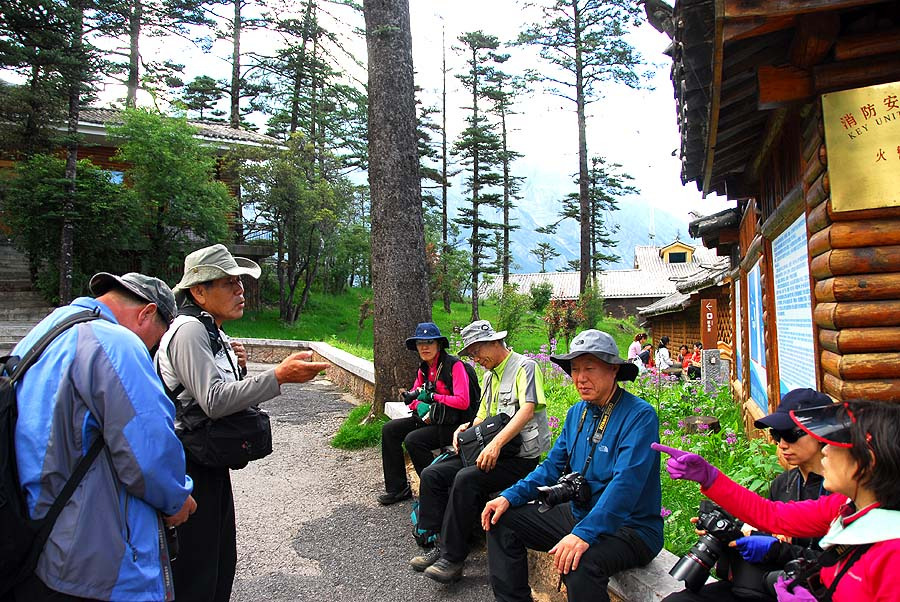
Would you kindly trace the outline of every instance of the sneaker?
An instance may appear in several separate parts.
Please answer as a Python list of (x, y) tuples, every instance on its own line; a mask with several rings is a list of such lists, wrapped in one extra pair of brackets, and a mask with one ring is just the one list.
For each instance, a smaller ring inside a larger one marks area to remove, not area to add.
[(388, 492), (378, 496), (378, 502), (383, 505), (390, 505), (411, 498), (412, 494), (410, 486), (408, 485), (402, 490), (395, 493)]
[(439, 546), (435, 545), (434, 547), (423, 554), (414, 557), (410, 560), (409, 564), (415, 571), (420, 572), (424, 571), (440, 559), (441, 553)]
[(444, 558), (440, 558), (424, 571), (425, 576), (444, 584), (449, 584), (459, 580), (462, 576), (463, 562), (456, 563), (449, 561)]

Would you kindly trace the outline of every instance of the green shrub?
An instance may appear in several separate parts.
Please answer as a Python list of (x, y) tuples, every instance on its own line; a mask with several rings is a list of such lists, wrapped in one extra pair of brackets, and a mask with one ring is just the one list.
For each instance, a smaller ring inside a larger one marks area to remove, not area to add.
[(531, 300), (531, 309), (536, 312), (540, 313), (544, 311), (552, 296), (553, 290), (553, 286), (548, 282), (544, 282), (532, 286), (530, 290)]
[(509, 284), (504, 287), (499, 299), (498, 318), (494, 326), (497, 331), (504, 330), (509, 332), (507, 339), (511, 344), (515, 344), (520, 334), (520, 325), (527, 315), (531, 300), (528, 295), (519, 293), (516, 285)]

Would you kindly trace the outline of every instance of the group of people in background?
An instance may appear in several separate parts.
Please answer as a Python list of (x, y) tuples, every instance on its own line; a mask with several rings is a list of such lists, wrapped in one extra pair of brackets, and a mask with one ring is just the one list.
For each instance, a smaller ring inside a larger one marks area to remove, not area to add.
[(673, 358), (668, 348), (671, 339), (665, 335), (661, 337), (655, 355), (652, 351), (652, 345), (647, 342), (649, 336), (644, 331), (634, 335), (633, 341), (628, 348), (627, 359), (638, 366), (640, 372), (652, 368), (662, 371), (680, 367), (683, 380), (692, 380), (701, 378), (702, 364), (702, 343), (695, 342), (691, 351), (685, 343), (680, 346), (678, 355)]

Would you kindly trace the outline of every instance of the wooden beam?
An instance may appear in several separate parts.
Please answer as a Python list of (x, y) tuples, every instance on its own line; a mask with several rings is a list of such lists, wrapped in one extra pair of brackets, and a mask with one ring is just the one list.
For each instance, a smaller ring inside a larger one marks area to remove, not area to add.
[(803, 68), (810, 68), (820, 63), (827, 55), (837, 38), (841, 27), (839, 14), (833, 12), (799, 16), (797, 20), (797, 30), (790, 51), (790, 61), (795, 66)]
[(724, 26), (724, 39), (726, 43), (749, 38), (761, 36), (773, 32), (791, 28), (795, 25), (795, 17), (790, 16), (781, 18), (768, 19), (764, 17), (755, 17), (746, 20), (732, 21), (727, 21)]
[(878, 55), (896, 53), (900, 52), (900, 27), (885, 31), (861, 34), (843, 37), (837, 40), (834, 50), (834, 57), (836, 61), (841, 61)]
[(764, 65), (759, 67), (757, 74), (759, 95), (758, 108), (761, 110), (778, 108), (790, 103), (802, 101), (812, 97), (814, 92), (814, 86), (812, 74), (809, 70), (800, 68), (792, 65), (780, 67)]
[(776, 17), (795, 16), (817, 12), (836, 11), (854, 7), (873, 4), (873, 0), (724, 0), (724, 19), (743, 19), (757, 17), (772, 18)]
[(702, 192), (704, 199), (709, 191), (715, 157), (715, 147), (718, 131), (724, 52), (723, 28), (724, 22), (724, 12), (726, 0), (715, 0), (715, 28), (713, 42), (712, 78), (711, 82), (709, 103), (710, 107), (706, 144), (706, 155), (704, 163), (704, 168)]

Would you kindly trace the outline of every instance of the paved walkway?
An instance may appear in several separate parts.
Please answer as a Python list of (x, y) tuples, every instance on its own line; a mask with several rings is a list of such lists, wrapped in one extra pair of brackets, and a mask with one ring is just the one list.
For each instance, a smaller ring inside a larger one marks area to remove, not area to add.
[(487, 580), (486, 554), (483, 548), (470, 555), (463, 580), (451, 586), (441, 585), (411, 570), (406, 562), (419, 551), (410, 534), (410, 501), (383, 508), (374, 499), (383, 486), (379, 448), (345, 452), (331, 447), (328, 441), (352, 407), (350, 400), (330, 382), (320, 378), (308, 384), (283, 386), (284, 395), (263, 405), (272, 418), (275, 451), (270, 456), (232, 473), (238, 526), (238, 569), (232, 601), (302, 601), (339, 600), (349, 602), (443, 600), (466, 601), (493, 600)]

